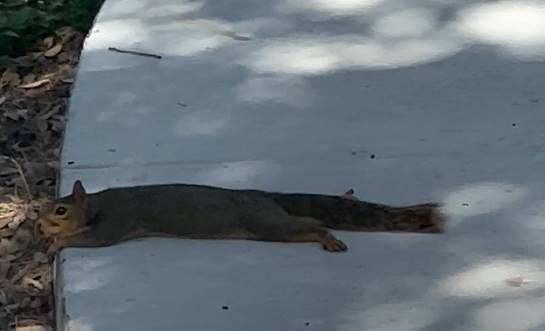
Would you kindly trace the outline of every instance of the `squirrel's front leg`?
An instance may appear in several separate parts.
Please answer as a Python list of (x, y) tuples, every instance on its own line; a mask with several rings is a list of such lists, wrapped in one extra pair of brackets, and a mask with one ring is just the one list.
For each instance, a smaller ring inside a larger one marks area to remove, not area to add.
[(47, 250), (47, 255), (49, 258), (53, 258), (62, 248), (63, 246), (60, 238), (54, 238), (52, 243), (49, 246)]
[(69, 247), (77, 248), (90, 247), (103, 247), (113, 245), (118, 241), (106, 240), (101, 240), (92, 235), (92, 233), (88, 232), (83, 232), (85, 233), (80, 233), (69, 236), (59, 237), (55, 237), (52, 244), (48, 247), (47, 254), (50, 258), (54, 256), (64, 248)]

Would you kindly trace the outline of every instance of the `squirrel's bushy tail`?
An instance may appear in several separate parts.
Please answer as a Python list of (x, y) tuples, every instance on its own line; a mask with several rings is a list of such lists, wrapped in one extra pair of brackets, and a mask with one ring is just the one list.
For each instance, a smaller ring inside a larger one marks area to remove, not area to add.
[(273, 200), (290, 214), (295, 216), (310, 217), (321, 221), (324, 226), (334, 229), (355, 231), (370, 232), (380, 231), (393, 232), (442, 233), (446, 220), (444, 215), (440, 212), (440, 205), (433, 203), (421, 204), (409, 206), (397, 207), (355, 200), (343, 197), (314, 194), (274, 194), (270, 195)]

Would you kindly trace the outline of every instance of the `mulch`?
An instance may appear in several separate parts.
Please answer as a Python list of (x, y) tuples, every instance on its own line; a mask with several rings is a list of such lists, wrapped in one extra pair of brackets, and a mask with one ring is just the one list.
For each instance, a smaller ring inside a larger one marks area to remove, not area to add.
[(54, 35), (41, 39), (31, 53), (12, 59), (9, 64), (0, 68), (0, 330), (33, 331), (54, 330), (54, 305), (51, 261), (46, 254), (47, 243), (33, 230), (40, 205), (54, 198), (61, 140), (65, 125), (68, 100), (77, 68), (84, 35), (67, 26), (56, 31)]

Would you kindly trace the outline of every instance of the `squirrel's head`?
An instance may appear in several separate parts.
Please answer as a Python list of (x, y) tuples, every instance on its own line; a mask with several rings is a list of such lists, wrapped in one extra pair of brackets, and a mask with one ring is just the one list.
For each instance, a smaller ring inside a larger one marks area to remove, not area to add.
[(92, 210), (88, 196), (81, 182), (78, 179), (73, 186), (72, 194), (68, 196), (55, 200), (43, 207), (38, 218), (38, 225), (45, 236), (50, 237), (61, 236), (68, 235), (75, 232), (85, 226), (93, 215)]

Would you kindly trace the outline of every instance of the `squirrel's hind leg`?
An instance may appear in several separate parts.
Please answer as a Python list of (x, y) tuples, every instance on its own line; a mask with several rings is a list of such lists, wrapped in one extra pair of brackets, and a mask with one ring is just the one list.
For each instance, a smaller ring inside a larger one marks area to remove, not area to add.
[(247, 219), (243, 224), (245, 229), (256, 236), (253, 240), (284, 242), (319, 242), (325, 250), (332, 252), (341, 252), (347, 250), (347, 246), (340, 240), (333, 236), (328, 229), (320, 225), (319, 221), (311, 218), (291, 216), (284, 212), (271, 214), (258, 213)]

